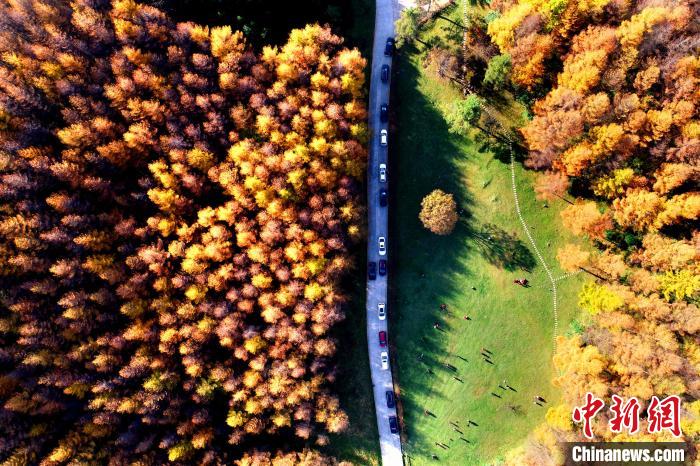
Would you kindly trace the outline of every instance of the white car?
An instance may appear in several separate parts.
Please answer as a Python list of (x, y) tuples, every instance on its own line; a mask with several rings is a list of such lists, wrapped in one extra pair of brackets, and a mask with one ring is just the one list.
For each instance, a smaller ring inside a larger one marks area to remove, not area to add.
[(382, 236), (378, 238), (378, 245), (379, 255), (382, 256), (386, 255), (386, 241), (385, 237)]
[(382, 129), (380, 133), (380, 144), (383, 146), (387, 146), (388, 144), (388, 132), (386, 129)]
[(388, 352), (384, 351), (385, 352), (381, 352), (380, 356), (381, 360), (381, 365), (383, 370), (388, 370), (389, 366)]
[(385, 320), (386, 318), (386, 305), (383, 303), (379, 303), (377, 307), (378, 315), (379, 320)]
[(387, 168), (386, 164), (382, 163), (379, 166), (379, 181), (383, 183), (386, 183), (387, 179)]

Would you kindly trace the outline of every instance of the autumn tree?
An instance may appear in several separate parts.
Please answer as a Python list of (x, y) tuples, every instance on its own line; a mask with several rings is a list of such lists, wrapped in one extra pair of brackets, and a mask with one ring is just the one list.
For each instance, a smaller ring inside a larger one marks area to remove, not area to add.
[(425, 228), (438, 235), (448, 235), (453, 231), (459, 217), (457, 211), (457, 205), (452, 194), (446, 193), (439, 189), (436, 189), (424, 197), (421, 203), (421, 210), (419, 214), (419, 218)]
[(595, 239), (600, 239), (604, 237), (605, 231), (612, 227), (612, 223), (607, 212), (602, 212), (598, 205), (594, 202), (590, 201), (580, 201), (569, 205), (561, 211), (562, 222), (564, 226), (576, 235), (586, 235), (590, 238)]
[(572, 201), (564, 197), (569, 187), (569, 180), (567, 176), (559, 172), (551, 171), (538, 175), (534, 188), (537, 198), (543, 200), (552, 200), (558, 198), (572, 205)]
[(291, 453), (277, 452), (273, 455), (271, 452), (255, 451), (245, 454), (242, 458), (236, 461), (235, 466), (284, 466), (288, 465), (309, 466), (352, 466), (347, 462), (339, 462), (333, 458), (324, 455), (314, 450), (303, 450), (305, 451)]
[(590, 253), (582, 248), (578, 245), (569, 243), (565, 245), (557, 251), (557, 259), (563, 270), (569, 272), (573, 272), (584, 269), (584, 266), (589, 263)]

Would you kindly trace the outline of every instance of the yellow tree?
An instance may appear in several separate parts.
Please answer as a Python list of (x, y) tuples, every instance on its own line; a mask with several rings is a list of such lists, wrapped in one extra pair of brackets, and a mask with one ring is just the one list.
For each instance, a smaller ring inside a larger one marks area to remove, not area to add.
[(437, 189), (427, 195), (422, 201), (419, 217), (425, 228), (438, 235), (448, 235), (453, 231), (459, 217), (457, 211), (457, 206), (452, 194), (445, 193), (441, 190)]

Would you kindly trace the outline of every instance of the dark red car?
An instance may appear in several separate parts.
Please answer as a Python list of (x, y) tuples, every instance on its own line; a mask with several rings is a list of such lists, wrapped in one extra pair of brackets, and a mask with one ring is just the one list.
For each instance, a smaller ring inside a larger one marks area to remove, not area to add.
[(379, 334), (379, 341), (380, 347), (386, 347), (387, 343), (387, 335), (385, 331), (380, 331)]

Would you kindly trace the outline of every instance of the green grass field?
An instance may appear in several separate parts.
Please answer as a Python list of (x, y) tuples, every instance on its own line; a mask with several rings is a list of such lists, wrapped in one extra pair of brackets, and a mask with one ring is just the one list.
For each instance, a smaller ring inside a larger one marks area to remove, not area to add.
[[(559, 395), (551, 383), (554, 322), (551, 285), (517, 218), (512, 194), (510, 169), (507, 161), (499, 161), (484, 145), (449, 133), (442, 113), (461, 94), (422, 70), (418, 54), (401, 52), (392, 103), (397, 120), (394, 134), (390, 176), (392, 195), (392, 281), (391, 334), (403, 410), (405, 450), (410, 465), (436, 464), (431, 455), (437, 455), (440, 463), (454, 465), (492, 464), (506, 451), (518, 445), (537, 424), (543, 421), (546, 409), (533, 404), (533, 395), (542, 395), (552, 407)], [(560, 227), (559, 212), (563, 205), (551, 202), (548, 209), (535, 199), (532, 185), (535, 174), (517, 165), (516, 176), (523, 214), (544, 257), (556, 277), (564, 274), (555, 259), (557, 247), (574, 240)], [(424, 229), (418, 219), (421, 198), (437, 187), (453, 194), (464, 213), (455, 231), (448, 237), (437, 236)], [(559, 281), (559, 333), (563, 335), (576, 311), (576, 293), (583, 277), (579, 275)], [(482, 346), (492, 351), (494, 366), (483, 361), (480, 354)], [(532, 286), (526, 289), (512, 283), (514, 278), (526, 277)], [(518, 392), (497, 388), (504, 379)], [(448, 304), (448, 313), (440, 313), (440, 303)], [(434, 321), (439, 321), (444, 331), (432, 329)], [(457, 423), (463, 434), (454, 431), (450, 421)], [(443, 363), (454, 365), (456, 371), (446, 368)], [(516, 108), (503, 114), (519, 114)], [(467, 427), (469, 419), (479, 425)]]

